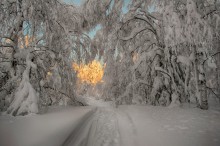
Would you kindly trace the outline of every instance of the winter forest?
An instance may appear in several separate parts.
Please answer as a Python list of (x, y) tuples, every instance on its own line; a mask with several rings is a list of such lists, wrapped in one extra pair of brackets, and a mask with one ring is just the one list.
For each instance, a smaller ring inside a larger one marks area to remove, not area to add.
[(37, 145), (48, 146), (179, 146), (220, 146), (220, 0), (0, 0), (0, 146), (33, 146)]

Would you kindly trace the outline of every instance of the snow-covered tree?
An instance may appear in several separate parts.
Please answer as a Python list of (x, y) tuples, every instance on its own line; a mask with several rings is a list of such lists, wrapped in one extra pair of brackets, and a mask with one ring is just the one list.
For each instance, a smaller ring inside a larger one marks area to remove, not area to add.
[[(31, 110), (31, 106), (27, 105), (29, 101), (41, 109), (45, 106), (62, 103), (66, 103), (66, 99), (71, 100), (76, 104), (75, 95), (76, 74), (72, 67), (72, 62), (88, 62), (94, 59), (97, 53), (97, 51), (91, 49), (91, 40), (86, 33), (88, 31), (92, 29), (98, 24), (107, 22), (106, 20), (114, 19), (116, 8), (121, 1), (114, 0), (116, 1), (108, 0), (102, 1), (92, 0), (88, 0), (81, 6), (68, 5), (61, 1), (41, 0), (4, 0), (0, 2), (0, 15), (1, 19), (0, 28), (0, 39), (1, 55), (0, 59), (1, 75), (0, 97), (1, 97), (2, 110), (6, 110), (8, 107), (8, 113), (15, 115), (34, 112), (35, 113), (39, 110)], [(28, 66), (31, 61), (36, 66), (34, 67)], [(113, 3), (113, 7), (109, 8), (111, 3)], [(29, 53), (30, 59), (26, 59)], [(35, 94), (28, 94), (29, 91)]]
[[(208, 109), (207, 96), (207, 92), (205, 63), (211, 54), (211, 53), (216, 47), (213, 46), (213, 35), (216, 31), (219, 19), (218, 1), (211, 1), (199, 0), (195, 1), (191, 0), (184, 1), (178, 0), (168, 0), (166, 1), (133, 1), (128, 12), (123, 18), (117, 32), (118, 40), (118, 56), (121, 57), (121, 62), (117, 64), (121, 70), (124, 66), (126, 71), (118, 70), (118, 74), (122, 74), (118, 81), (123, 83), (118, 90), (119, 94), (118, 98), (122, 101), (124, 97), (130, 103), (138, 101), (155, 105), (177, 105), (181, 102), (196, 102), (201, 109)], [(154, 7), (154, 12), (150, 13), (148, 9)], [(215, 27), (211, 26), (213, 21), (215, 21)]]

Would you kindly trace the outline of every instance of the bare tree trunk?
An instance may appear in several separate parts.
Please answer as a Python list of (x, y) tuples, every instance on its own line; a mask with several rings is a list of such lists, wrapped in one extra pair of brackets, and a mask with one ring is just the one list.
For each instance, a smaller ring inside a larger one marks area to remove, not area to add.
[(19, 32), (21, 32), (23, 28), (23, 15), (21, 10), (22, 8), (21, 9), (22, 4), (22, 0), (18, 0), (17, 3), (17, 21), (18, 19), (17, 23), (16, 23), (14, 28), (10, 35), (10, 39), (13, 41), (14, 45), (14, 47), (12, 51), (12, 57), (11, 68), (12, 66), (11, 75), (12, 77), (16, 76), (16, 70), (17, 64), (14, 54), (15, 56), (15, 54), (19, 47)]
[[(220, 52), (217, 56), (217, 75), (218, 87), (217, 85), (218, 91), (218, 97), (220, 102)], [(220, 43), (218, 43), (217, 48), (218, 48), (220, 49)], [(219, 49), (217, 49), (217, 50), (218, 50)]]
[(206, 85), (206, 81), (204, 69), (204, 65), (202, 60), (200, 59), (204, 56), (202, 55), (203, 56), (198, 56), (198, 54), (195, 46), (193, 47), (194, 57), (195, 57), (194, 60), (194, 71), (195, 75), (196, 91), (196, 96), (198, 100), (199, 106), (202, 110), (203, 109), (207, 110), (208, 108), (207, 91)]
[(194, 77), (196, 90), (196, 94), (197, 100), (199, 103), (200, 105), (201, 103), (201, 99), (199, 95), (198, 97), (199, 90), (198, 81), (199, 83), (198, 78), (198, 72), (197, 67), (198, 69), (197, 61), (196, 52), (196, 48), (193, 48), (193, 52), (194, 56), (193, 54), (194, 58), (193, 62), (194, 72)]
[(215, 50), (214, 48), (214, 50), (215, 52), (213, 53), (217, 53), (216, 56), (214, 56), (216, 60), (217, 69), (216, 70), (217, 72), (215, 76), (217, 80), (217, 84), (216, 89), (217, 87), (217, 92), (219, 100), (220, 103), (220, 53), (218, 53), (220, 49), (220, 35), (219, 37), (220, 33), (220, 30), (217, 30), (216, 34), (214, 34), (214, 40), (213, 42)]
[(205, 75), (203, 63), (202, 65), (200, 62), (199, 67), (199, 85), (198, 83), (199, 87), (199, 92), (201, 100), (200, 107), (202, 109), (203, 109), (207, 110), (208, 108), (207, 92), (206, 84), (206, 80)]

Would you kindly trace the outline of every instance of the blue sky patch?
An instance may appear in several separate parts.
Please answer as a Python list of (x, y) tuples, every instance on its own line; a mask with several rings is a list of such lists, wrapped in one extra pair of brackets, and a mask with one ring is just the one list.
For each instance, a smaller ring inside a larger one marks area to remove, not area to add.
[(124, 14), (128, 12), (128, 5), (130, 4), (131, 0), (124, 0), (124, 4), (122, 8), (123, 15)]
[(65, 3), (69, 4), (73, 4), (79, 6), (82, 4), (83, 0), (64, 0)]
[(99, 23), (96, 27), (89, 32), (88, 33), (89, 36), (92, 40), (96, 34), (97, 31), (101, 29), (101, 25)]

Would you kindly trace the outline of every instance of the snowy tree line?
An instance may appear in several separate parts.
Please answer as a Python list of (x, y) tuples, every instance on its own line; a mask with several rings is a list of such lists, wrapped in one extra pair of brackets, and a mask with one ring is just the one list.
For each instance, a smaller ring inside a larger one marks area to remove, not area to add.
[[(89, 62), (95, 59), (97, 55), (104, 58), (106, 64), (103, 87), (101, 88), (102, 96), (106, 100), (113, 100), (118, 104), (147, 104), (169, 106), (174, 106), (186, 102), (196, 102), (200, 108), (204, 109), (208, 108), (207, 96), (210, 91), (219, 98), (220, 72), (220, 56), (219, 51), (220, 43), (220, 4), (219, 0), (169, 0), (162, 1), (144, 0), (133, 0), (129, 6), (129, 11), (125, 14), (122, 13), (123, 0), (86, 0), (83, 5), (79, 6), (69, 5), (60, 0), (1, 0), (0, 5), (0, 101), (0, 106), (1, 110), (13, 115), (21, 115), (29, 113), (37, 113), (41, 110), (50, 105), (64, 105), (68, 104), (83, 105), (77, 100), (78, 96), (75, 89), (76, 87), (76, 74), (73, 70), (72, 65), (73, 62)], [(101, 24), (102, 29), (98, 31), (94, 39), (89, 38), (86, 32), (94, 28), (97, 24)], [(211, 79), (215, 75), (217, 80)], [(207, 82), (213, 85), (208, 87)], [(152, 7), (154, 12), (149, 12)]]
[[(78, 7), (66, 4), (62, 1), (42, 0), (4, 0), (0, 2), (0, 17), (1, 21), (0, 26), (0, 69), (0, 75), (1, 73), (0, 84), (1, 110), (13, 115), (21, 115), (29, 113), (38, 113), (40, 108), (46, 107), (52, 104), (73, 104), (80, 105), (75, 99), (76, 95), (74, 89), (76, 81), (76, 75), (72, 68), (73, 60), (77, 62), (85, 61), (88, 62), (94, 59), (97, 53), (95, 47), (92, 51), (88, 50), (92, 47), (92, 42), (85, 32), (91, 29), (106, 18), (106, 14), (104, 13), (109, 7), (110, 0), (101, 1), (91, 0), (86, 1), (84, 5)], [(112, 15), (112, 12), (107, 15)]]
[[(220, 17), (220, 1), (192, 0), (174, 0), (158, 1), (144, 0), (142, 1), (132, 1), (129, 12), (125, 14), (115, 32), (116, 36), (114, 42), (118, 42), (115, 47), (109, 46), (109, 53), (106, 53), (107, 62), (106, 77), (109, 82), (106, 86), (106, 98), (114, 97), (117, 104), (145, 104), (169, 106), (177, 106), (181, 103), (196, 103), (202, 109), (208, 109), (208, 103), (207, 99), (210, 94), (219, 99), (219, 77), (219, 67)], [(149, 11), (150, 6), (154, 6), (155, 10), (151, 14)], [(116, 51), (117, 57), (114, 57)], [(109, 78), (115, 78), (110, 81)], [(209, 80), (209, 86), (207, 83)]]

